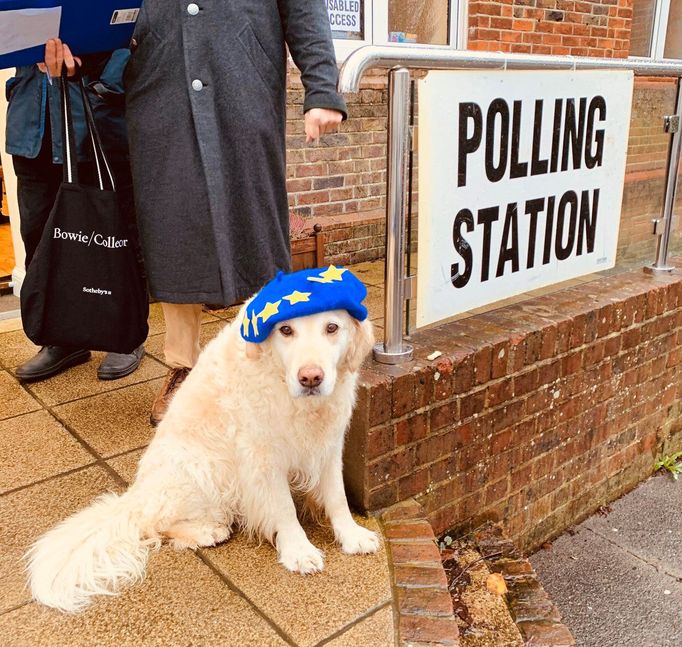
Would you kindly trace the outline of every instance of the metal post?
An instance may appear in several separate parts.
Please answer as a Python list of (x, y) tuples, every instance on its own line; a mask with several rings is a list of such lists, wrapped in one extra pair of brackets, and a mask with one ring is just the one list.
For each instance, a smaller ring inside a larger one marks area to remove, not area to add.
[[(654, 220), (654, 234), (658, 235), (656, 258), (654, 264), (643, 269), (647, 272), (652, 273), (670, 272), (675, 268), (668, 265), (667, 259), (675, 200), (682, 143), (682, 130), (680, 126), (680, 120), (682, 116), (682, 85), (678, 77), (677, 84), (677, 98), (675, 111), (677, 119), (673, 122), (670, 118), (666, 118), (666, 128), (672, 135), (668, 156), (667, 177), (662, 217), (660, 220)], [(662, 220), (663, 231), (658, 234), (658, 230)]]
[(389, 364), (398, 364), (412, 359), (413, 347), (403, 342), (402, 329), (404, 301), (405, 265), (404, 237), (407, 207), (406, 194), (408, 171), (408, 158), (411, 145), (410, 139), (409, 124), (411, 92), (409, 71), (404, 66), (390, 70), (389, 81), (389, 105), (387, 171), (387, 199), (385, 293), (384, 342), (376, 345), (374, 349), (374, 358), (379, 362)]

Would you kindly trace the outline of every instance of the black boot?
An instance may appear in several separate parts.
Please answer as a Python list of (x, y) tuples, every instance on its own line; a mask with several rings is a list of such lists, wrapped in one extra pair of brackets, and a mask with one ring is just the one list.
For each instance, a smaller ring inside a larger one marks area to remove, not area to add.
[(15, 372), (17, 378), (25, 382), (30, 382), (42, 380), (58, 374), (68, 368), (88, 361), (91, 357), (90, 351), (78, 349), (53, 346), (45, 346), (32, 358), (18, 367)]
[(100, 380), (113, 380), (122, 378), (132, 373), (138, 368), (145, 353), (143, 344), (129, 354), (108, 353), (103, 360), (98, 369), (97, 375)]

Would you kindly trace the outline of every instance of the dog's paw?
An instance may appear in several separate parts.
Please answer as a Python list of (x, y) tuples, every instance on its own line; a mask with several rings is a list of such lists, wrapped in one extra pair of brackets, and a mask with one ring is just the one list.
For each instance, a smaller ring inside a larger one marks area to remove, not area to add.
[(347, 554), (362, 554), (375, 553), (378, 549), (380, 544), (378, 536), (373, 532), (355, 523), (354, 526), (338, 533), (338, 540), (341, 546), (342, 551)]
[(295, 542), (279, 547), (279, 562), (290, 571), (305, 574), (309, 574), (322, 571), (324, 566), (324, 560), (323, 553), (306, 539), (305, 541)]
[(177, 550), (190, 549), (194, 550), (198, 548), (214, 546), (227, 540), (230, 535), (230, 531), (228, 527), (224, 525), (216, 523), (200, 523), (194, 524), (185, 522), (168, 529), (165, 533), (171, 546)]

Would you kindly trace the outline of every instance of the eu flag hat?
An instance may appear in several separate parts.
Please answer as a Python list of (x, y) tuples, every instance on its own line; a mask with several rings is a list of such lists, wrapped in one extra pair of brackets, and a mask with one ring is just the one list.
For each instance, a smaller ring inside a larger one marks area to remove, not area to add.
[(265, 285), (249, 304), (245, 312), (241, 327), (241, 335), (247, 342), (260, 343), (264, 341), (277, 323), (290, 319), (333, 310), (345, 310), (359, 322), (367, 318), (367, 309), (362, 303), (368, 293), (364, 285), (349, 269), (331, 265), (326, 268), (307, 269), (287, 274), (279, 272), (275, 278)]

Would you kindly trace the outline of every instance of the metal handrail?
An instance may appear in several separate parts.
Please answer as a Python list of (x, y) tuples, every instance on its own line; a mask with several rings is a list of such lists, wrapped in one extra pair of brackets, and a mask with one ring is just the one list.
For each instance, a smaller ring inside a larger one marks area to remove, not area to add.
[[(519, 54), (513, 53), (454, 50), (431, 46), (364, 46), (353, 52), (341, 66), (338, 88), (341, 93), (358, 92), (363, 75), (369, 70), (378, 68), (389, 70), (389, 115), (388, 119), (386, 256), (384, 341), (375, 347), (374, 356), (379, 362), (397, 364), (412, 359), (413, 348), (403, 340), (401, 326), (406, 280), (404, 269), (404, 232), (408, 200), (405, 196), (408, 154), (410, 146), (409, 109), (410, 99), (409, 69), (438, 70), (496, 69), (555, 70), (629, 70), (638, 75), (677, 77), (677, 99), (675, 113), (682, 121), (682, 61), (662, 59), (656, 60), (640, 57), (632, 57), (625, 59)], [(661, 219), (654, 224), (663, 224), (662, 231), (655, 227), (654, 233), (659, 236), (654, 264), (643, 269), (650, 272), (668, 272), (672, 270), (667, 261), (682, 141), (682, 127), (673, 131), (669, 149), (665, 198)]]
[(682, 61), (669, 59), (652, 59), (641, 57), (631, 57), (626, 59), (591, 57), (558, 56), (459, 50), (451, 50), (433, 46), (399, 46), (363, 46), (350, 54), (341, 67), (338, 87), (340, 92), (357, 92), (363, 75), (367, 70), (376, 68), (391, 69), (395, 67), (403, 67), (409, 69), (505, 69), (606, 70), (632, 70), (637, 75), (678, 77), (682, 76)]

